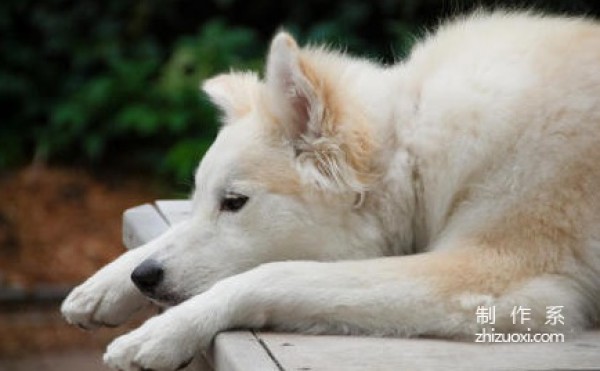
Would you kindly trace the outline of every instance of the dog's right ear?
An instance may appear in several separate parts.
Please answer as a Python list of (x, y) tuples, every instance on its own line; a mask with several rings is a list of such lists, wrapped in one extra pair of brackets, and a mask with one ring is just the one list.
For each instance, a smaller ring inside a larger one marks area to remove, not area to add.
[(271, 95), (272, 109), (277, 117), (281, 118), (289, 138), (294, 138), (314, 132), (320, 131), (318, 125), (320, 121), (323, 108), (317, 92), (311, 81), (309, 81), (301, 65), (300, 50), (294, 38), (285, 32), (280, 32), (274, 38), (271, 44), (267, 62), (266, 73), (267, 90)]
[(256, 98), (256, 92), (259, 88), (258, 76), (254, 73), (246, 73), (232, 72), (227, 74), (222, 74), (205, 81), (202, 85), (202, 89), (216, 106), (221, 109), (224, 114), (226, 122), (242, 117), (250, 111)]
[[(368, 128), (359, 111), (351, 111), (339, 104), (338, 92), (334, 88), (331, 77), (318, 68), (319, 61), (327, 61), (326, 56), (321, 52), (320, 56), (313, 55), (312, 59), (302, 52), (293, 38), (285, 32), (281, 32), (273, 39), (268, 56), (266, 71), (266, 87), (268, 106), (288, 142), (292, 145), (302, 180), (320, 189), (341, 193), (352, 192), (362, 194), (367, 188), (372, 179), (371, 172), (372, 145)], [(345, 104), (352, 104), (345, 100)]]

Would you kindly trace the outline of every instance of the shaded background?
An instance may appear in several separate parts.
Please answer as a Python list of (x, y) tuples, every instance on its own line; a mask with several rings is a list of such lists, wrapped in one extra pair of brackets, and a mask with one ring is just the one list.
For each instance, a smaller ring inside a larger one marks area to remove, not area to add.
[[(0, 101), (2, 105), (0, 120), (0, 370), (30, 367), (1, 361), (76, 350), (71, 359), (86, 355), (80, 349), (100, 349), (122, 329), (83, 334), (64, 325), (57, 314), (58, 302), (69, 288), (121, 253), (120, 230), (122, 210), (158, 198), (184, 197), (190, 191), (193, 170), (217, 133), (216, 112), (197, 88), (204, 78), (232, 68), (260, 70), (270, 37), (283, 25), (302, 42), (325, 42), (345, 48), (349, 52), (388, 63), (404, 58), (416, 39), (443, 18), (468, 11), (476, 7), (533, 8), (555, 13), (599, 16), (600, 2), (593, 0), (531, 1), (351, 0), (286, 2), (230, 0), (103, 0), (5, 0), (0, 3)], [(51, 361), (42, 367), (51, 369)]]

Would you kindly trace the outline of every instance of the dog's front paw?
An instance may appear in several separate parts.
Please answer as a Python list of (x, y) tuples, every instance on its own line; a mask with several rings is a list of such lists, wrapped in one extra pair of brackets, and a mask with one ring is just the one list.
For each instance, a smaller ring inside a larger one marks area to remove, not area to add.
[(71, 292), (63, 302), (61, 307), (61, 311), (65, 319), (70, 323), (85, 329), (91, 329), (102, 326), (113, 327), (125, 322), (132, 314), (148, 302), (129, 280), (129, 275), (120, 273), (101, 270)]
[(126, 371), (137, 370), (172, 371), (184, 368), (191, 362), (201, 346), (198, 332), (193, 330), (186, 319), (169, 316), (169, 312), (149, 320), (141, 327), (114, 340), (108, 347), (104, 357), (104, 362), (114, 369)]

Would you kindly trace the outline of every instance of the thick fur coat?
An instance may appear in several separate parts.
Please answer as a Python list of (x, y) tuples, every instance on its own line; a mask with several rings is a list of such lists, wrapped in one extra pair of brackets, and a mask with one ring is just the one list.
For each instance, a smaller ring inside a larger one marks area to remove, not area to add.
[[(418, 44), (407, 61), (386, 67), (319, 47), (300, 48), (288, 33), (277, 34), (272, 43), (263, 80), (253, 73), (228, 73), (204, 82), (204, 90), (223, 113), (223, 128), (197, 170), (192, 217), (150, 243), (123, 255), (73, 291), (62, 306), (67, 321), (87, 328), (121, 323), (150, 299), (175, 306), (110, 344), (104, 359), (110, 366), (123, 370), (172, 370), (191, 359), (198, 350), (207, 347), (217, 332), (235, 327), (271, 327), (304, 332), (408, 336), (471, 337), (485, 325), (476, 321), (475, 312), (479, 306), (496, 308), (496, 331), (570, 332), (594, 325), (600, 312), (600, 25), (590, 20), (497, 12), (473, 15), (445, 24)], [(561, 305), (565, 323), (559, 329), (546, 321), (546, 310)], [(530, 319), (526, 324), (512, 322), (509, 314), (515, 306), (531, 308)]]

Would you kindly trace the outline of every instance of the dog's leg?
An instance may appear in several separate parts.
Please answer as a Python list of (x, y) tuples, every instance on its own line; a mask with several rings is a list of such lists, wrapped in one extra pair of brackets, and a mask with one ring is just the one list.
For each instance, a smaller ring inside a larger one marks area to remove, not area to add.
[[(496, 316), (493, 326), (497, 332), (546, 331), (570, 331), (587, 325), (585, 302), (582, 292), (586, 289), (566, 274), (558, 274), (563, 268), (552, 258), (543, 258), (514, 251), (500, 251), (481, 246), (474, 246), (410, 256), (330, 263), (304, 262), (272, 263), (246, 273), (233, 294), (236, 311), (228, 316), (234, 327), (267, 327), (311, 333), (364, 334), (401, 336), (424, 335), (463, 337), (472, 338), (482, 327), (476, 315), (478, 307), (494, 308)], [(546, 324), (546, 309), (551, 306), (561, 306), (565, 324), (556, 328)], [(511, 317), (513, 310), (519, 306), (527, 310), (524, 319)]]
[(145, 245), (127, 252), (101, 269), (82, 284), (75, 288), (62, 303), (61, 312), (67, 321), (85, 329), (91, 329), (101, 326), (114, 327), (124, 322), (134, 313), (150, 302), (140, 293), (131, 281), (130, 276), (135, 267), (156, 251), (168, 245), (179, 232), (180, 228), (185, 228), (185, 223), (175, 226), (161, 236)]
[[(191, 359), (198, 350), (207, 347), (216, 332), (230, 328), (259, 328), (265, 326), (314, 333), (405, 335), (474, 336), (481, 326), (477, 324), (476, 311), (478, 306), (497, 306), (496, 331), (523, 330), (528, 327), (543, 330), (545, 305), (564, 305), (566, 327), (579, 326), (578, 319), (568, 315), (577, 312), (570, 282), (561, 276), (541, 275), (533, 276), (525, 271), (535, 272), (522, 258), (476, 249), (463, 250), (428, 253), (414, 256), (331, 263), (307, 262), (281, 262), (267, 264), (242, 274), (225, 279), (206, 292), (191, 299), (146, 322), (142, 327), (115, 340), (108, 348), (104, 360), (112, 367), (124, 370), (152, 369), (163, 370), (175, 369)], [(512, 306), (530, 307), (530, 323), (513, 325), (510, 316)]]

